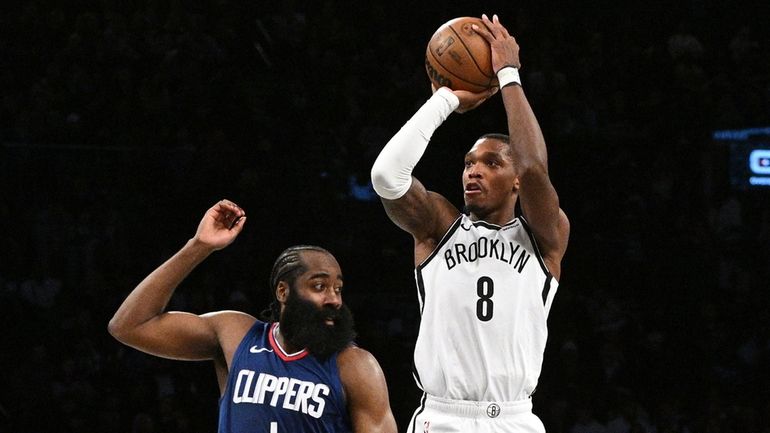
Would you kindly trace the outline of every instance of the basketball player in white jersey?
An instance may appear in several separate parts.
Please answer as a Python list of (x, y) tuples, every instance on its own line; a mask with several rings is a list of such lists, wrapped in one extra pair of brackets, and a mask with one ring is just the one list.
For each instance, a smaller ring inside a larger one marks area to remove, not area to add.
[[(413, 236), (417, 283), (421, 314), (420, 328), (414, 355), (415, 379), (424, 393), (421, 404), (410, 421), (408, 432), (545, 432), (542, 422), (532, 412), (531, 398), (540, 373), (547, 336), (547, 316), (556, 290), (569, 235), (569, 223), (548, 174), (546, 147), (539, 125), (526, 99), (519, 78), (519, 47), (495, 15), (491, 20), (482, 16), (487, 28), (473, 28), (490, 42), (493, 67), (498, 77), (510, 135), (490, 134), (478, 139), (465, 156), (465, 167), (462, 177), (467, 215), (462, 214), (445, 197), (430, 191), (410, 174), (425, 150), (432, 134), (453, 111), (462, 112), (473, 109), (495, 93), (497, 88), (477, 94), (440, 88), (385, 146), (372, 168), (372, 182), (391, 220)], [(513, 210), (518, 199), (523, 213), (517, 218)]]

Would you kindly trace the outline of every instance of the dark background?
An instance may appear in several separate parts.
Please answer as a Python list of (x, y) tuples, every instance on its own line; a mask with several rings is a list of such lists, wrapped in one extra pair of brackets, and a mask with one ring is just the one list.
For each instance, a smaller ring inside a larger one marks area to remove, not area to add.
[[(438, 26), (452, 17), (497, 13), (521, 45), (523, 85), (549, 143), (550, 173), (573, 227), (560, 287), (549, 320), (551, 332), (534, 408), (550, 432), (770, 432), (768, 395), (770, 344), (767, 290), (770, 265), (770, 193), (729, 188), (726, 146), (711, 139), (713, 130), (770, 125), (770, 63), (767, 2), (626, 2), (604, 1), (421, 3), (266, 2), (90, 1), (60, 2), (32, 0), (21, 6), (0, 6), (0, 320), (3, 332), (0, 365), (0, 432), (210, 432), (216, 429), (218, 392), (211, 364), (161, 360), (122, 346), (106, 333), (107, 322), (129, 290), (191, 237), (204, 211), (220, 198), (230, 198), (246, 209), (250, 219), (239, 240), (201, 265), (180, 287), (170, 308), (200, 313), (228, 308), (257, 313), (268, 303), (267, 279), (272, 262), (285, 246), (315, 242), (335, 252), (347, 277), (345, 299), (358, 318), (359, 344), (378, 357), (388, 380), (393, 410), (402, 431), (420, 397), (409, 370), (418, 321), (410, 238), (390, 223), (368, 184), (368, 172), (379, 150), (431, 93), (423, 67), (424, 45)], [(437, 132), (415, 175), (459, 206), (462, 156), (479, 134), (505, 131), (504, 111), (498, 95), (473, 112), (452, 116)]]

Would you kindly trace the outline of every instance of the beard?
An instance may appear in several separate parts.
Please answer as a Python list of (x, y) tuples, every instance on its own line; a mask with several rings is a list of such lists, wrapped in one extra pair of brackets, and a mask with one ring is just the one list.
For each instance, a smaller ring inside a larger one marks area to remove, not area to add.
[[(280, 328), (284, 338), (296, 347), (306, 348), (315, 356), (324, 359), (351, 344), (356, 336), (352, 314), (344, 303), (339, 310), (329, 306), (317, 307), (311, 302), (301, 298), (295, 291), (290, 291), (285, 307), (280, 319)], [(324, 322), (329, 319), (333, 320), (334, 325), (328, 325)]]

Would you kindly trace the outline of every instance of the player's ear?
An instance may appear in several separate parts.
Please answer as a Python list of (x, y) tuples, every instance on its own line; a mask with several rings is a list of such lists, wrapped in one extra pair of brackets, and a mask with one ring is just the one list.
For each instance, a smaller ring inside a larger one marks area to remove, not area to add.
[(280, 281), (277, 286), (276, 289), (276, 299), (277, 299), (279, 303), (285, 303), (288, 296), (289, 287), (287, 283), (284, 281)]
[(519, 177), (517, 175), (514, 179), (514, 184), (512, 190), (512, 192), (518, 192), (520, 185)]

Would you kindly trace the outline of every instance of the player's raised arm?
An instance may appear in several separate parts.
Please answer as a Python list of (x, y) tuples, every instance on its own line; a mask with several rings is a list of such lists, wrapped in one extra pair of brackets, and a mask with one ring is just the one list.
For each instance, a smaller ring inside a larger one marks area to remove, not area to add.
[(569, 231), (569, 224), (566, 216), (560, 208), (558, 195), (549, 178), (547, 151), (545, 141), (536, 118), (525, 96), (518, 73), (520, 66), (519, 47), (516, 41), (500, 23), (498, 17), (494, 15), (492, 21), (485, 15), (481, 17), (487, 28), (473, 27), (477, 32), (487, 39), (491, 46), (493, 68), (497, 73), (506, 112), (513, 160), (520, 185), (519, 197), (523, 213), (534, 233), (543, 256), (549, 263), (551, 272), (558, 278), (560, 261), (566, 250)]
[(202, 316), (181, 312), (164, 312), (175, 289), (192, 270), (213, 252), (229, 245), (241, 231), (246, 220), (244, 210), (228, 200), (222, 200), (209, 209), (201, 221), (194, 237), (176, 254), (146, 277), (128, 296), (109, 323), (109, 332), (118, 340), (141, 351), (165, 358), (199, 360), (213, 358), (218, 353), (219, 347), (215, 327), (216, 316)]
[[(422, 255), (426, 257), (460, 212), (444, 196), (427, 190), (420, 181), (412, 176), (412, 171), (424, 153), (433, 133), (453, 111), (464, 112), (475, 108), (496, 92), (496, 88), (478, 93), (463, 91), (452, 91), (445, 86), (435, 91), (433, 95), (391, 139), (383, 149), (374, 164), (371, 173), (374, 189), (382, 199), (387, 214), (396, 225), (413, 235), (416, 243), (416, 262), (421, 262)], [(420, 250), (428, 251), (423, 255)]]

